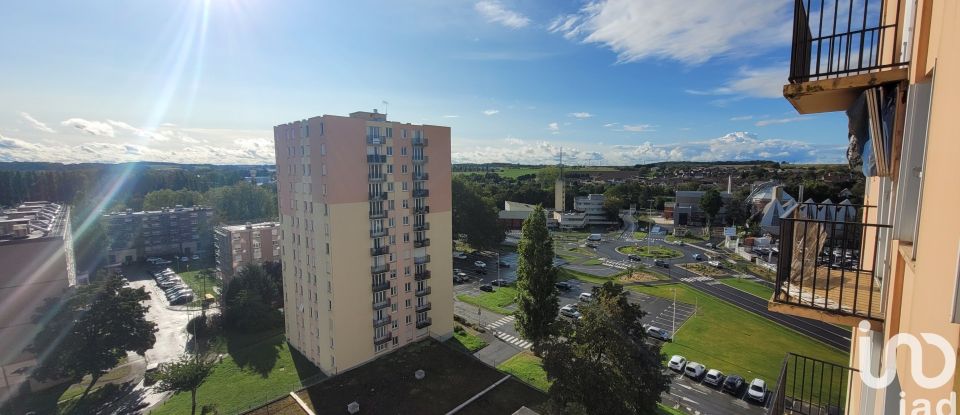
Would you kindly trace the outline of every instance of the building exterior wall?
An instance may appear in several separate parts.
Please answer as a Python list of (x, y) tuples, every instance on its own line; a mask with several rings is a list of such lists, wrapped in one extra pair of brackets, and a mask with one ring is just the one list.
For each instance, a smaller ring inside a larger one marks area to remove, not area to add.
[(216, 268), (219, 276), (226, 282), (232, 277), (243, 267), (247, 265), (280, 261), (280, 228), (278, 222), (266, 222), (254, 224), (217, 227), (214, 235), (216, 262)]
[(139, 262), (147, 258), (173, 255), (178, 256), (207, 255), (213, 252), (213, 234), (211, 230), (212, 210), (204, 207), (177, 207), (158, 211), (120, 212), (104, 215), (101, 220), (108, 238), (107, 257), (108, 266), (117, 266), (130, 262)]
[[(387, 122), (383, 114), (359, 112), (348, 117), (324, 115), (275, 127), (281, 251), (287, 309), (285, 315), (288, 341), (328, 375), (346, 370), (425, 336), (444, 338), (452, 334), (452, 253), (450, 177), (450, 128)], [(432, 304), (421, 318), (430, 318), (431, 324), (417, 324), (417, 301)], [(429, 275), (429, 279), (420, 280), (416, 275)], [(375, 337), (386, 341), (375, 346)], [(417, 295), (418, 282), (424, 290)], [(370, 127), (379, 128), (372, 136)], [(417, 258), (428, 262), (417, 265)]]

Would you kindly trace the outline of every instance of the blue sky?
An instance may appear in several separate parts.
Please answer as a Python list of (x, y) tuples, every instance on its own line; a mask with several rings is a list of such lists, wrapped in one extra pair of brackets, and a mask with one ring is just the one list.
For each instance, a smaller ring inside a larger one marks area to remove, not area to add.
[(271, 126), (319, 114), (338, 114), (388, 106), (391, 120), (452, 126), (454, 162), (551, 162), (562, 145), (567, 159), (578, 164), (629, 164), (662, 160), (767, 159), (800, 162), (842, 162), (845, 120), (838, 114), (800, 117), (779, 94), (788, 74), (791, 1), (785, 0), (687, 0), (681, 9), (671, 0), (555, 1), (512, 0), (430, 1), (159, 0), (130, 2), (90, 1), (15, 2), (4, 7), (0, 73), (0, 160), (107, 161), (151, 160), (222, 163), (271, 163), (273, 158)]

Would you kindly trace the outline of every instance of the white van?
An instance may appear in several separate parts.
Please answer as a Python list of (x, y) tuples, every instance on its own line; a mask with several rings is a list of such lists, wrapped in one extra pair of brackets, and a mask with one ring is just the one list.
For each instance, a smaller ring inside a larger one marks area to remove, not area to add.
[(602, 235), (600, 234), (590, 234), (587, 238), (588, 241), (597, 242), (601, 241), (602, 239)]

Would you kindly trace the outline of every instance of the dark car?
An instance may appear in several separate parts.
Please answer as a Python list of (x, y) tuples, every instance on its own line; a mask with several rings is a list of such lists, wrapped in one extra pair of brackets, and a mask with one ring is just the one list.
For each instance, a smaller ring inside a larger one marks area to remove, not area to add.
[(669, 263), (668, 263), (665, 261), (660, 259), (656, 259), (654, 262), (654, 265), (659, 266), (665, 268), (669, 268)]
[(505, 262), (501, 261), (499, 263), (499, 267), (504, 268), (509, 268), (510, 266), (511, 265)]
[(721, 388), (722, 391), (729, 393), (735, 396), (739, 396), (742, 391), (745, 381), (741, 376), (734, 374), (730, 374), (724, 381)]
[(638, 255), (634, 254), (630, 254), (629, 256), (628, 254), (628, 259), (632, 261), (641, 261), (642, 259), (643, 258)]
[(475, 272), (479, 274), (486, 275), (486, 273), (487, 273), (485, 268), (477, 268), (476, 267)]
[(483, 291), (489, 292), (493, 292), (494, 290), (493, 286), (492, 286), (488, 284), (484, 284), (479, 287), (480, 290)]
[(563, 281), (559, 282), (558, 281), (555, 285), (558, 290), (563, 291), (569, 291), (572, 289), (572, 285), (567, 282)]

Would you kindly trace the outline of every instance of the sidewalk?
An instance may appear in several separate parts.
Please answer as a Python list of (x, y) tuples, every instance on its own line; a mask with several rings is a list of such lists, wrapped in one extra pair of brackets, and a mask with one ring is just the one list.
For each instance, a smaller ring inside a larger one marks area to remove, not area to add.
[[(480, 337), (489, 344), (473, 355), (490, 366), (495, 367), (522, 351), (518, 348), (496, 337), (491, 330), (485, 330)], [(496, 322), (506, 316), (496, 313), (465, 303), (458, 301), (454, 301), (454, 311), (455, 315), (476, 326), (481, 327)]]

